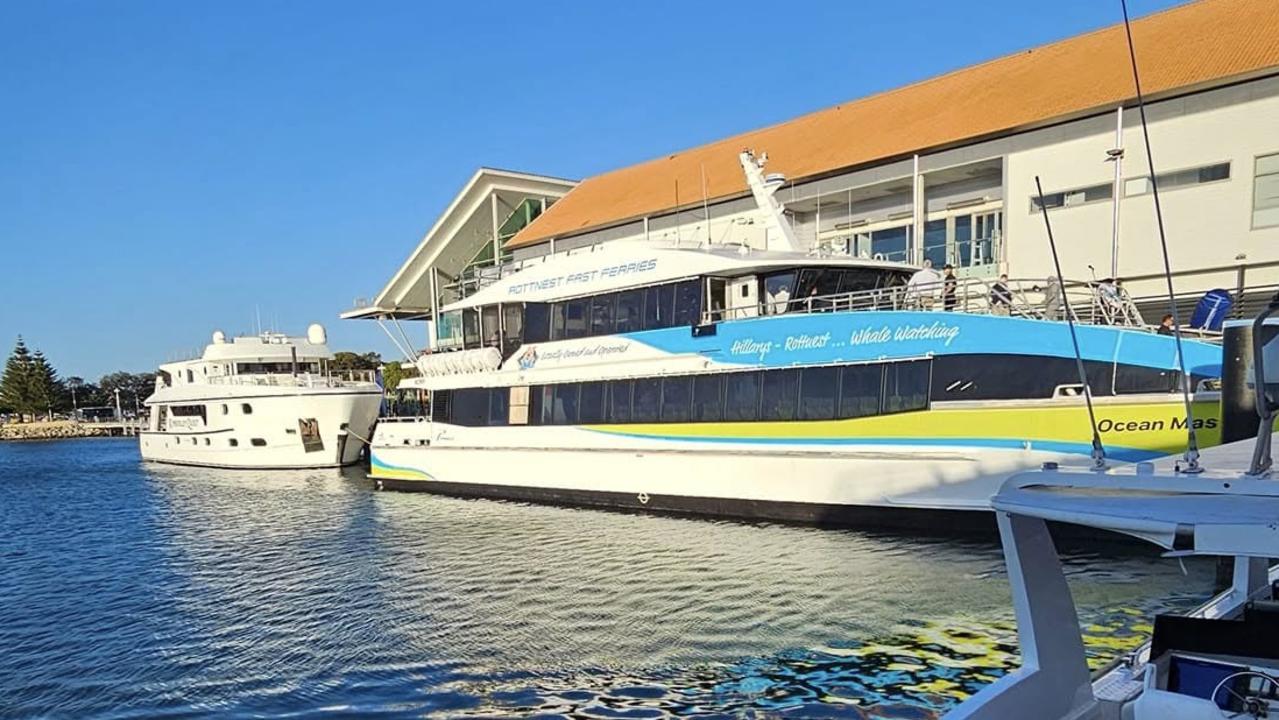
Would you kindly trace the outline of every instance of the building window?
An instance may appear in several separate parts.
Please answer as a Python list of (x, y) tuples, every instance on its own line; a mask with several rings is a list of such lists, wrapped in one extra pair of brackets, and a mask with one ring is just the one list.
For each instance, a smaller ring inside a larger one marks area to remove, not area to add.
[[(1230, 179), (1230, 162), (1225, 162), (1156, 174), (1157, 185), (1160, 190), (1168, 190)], [(1148, 176), (1127, 179), (1124, 184), (1124, 196), (1129, 197), (1151, 193), (1152, 185)]]
[(1261, 228), (1279, 226), (1279, 153), (1258, 157), (1255, 162), (1255, 170), (1252, 227)]
[(1113, 187), (1112, 183), (1108, 183), (1044, 194), (1041, 208), (1041, 201), (1038, 195), (1031, 197), (1030, 208), (1031, 214), (1041, 211), (1043, 207), (1052, 208), (1069, 207), (1096, 202), (1110, 200), (1113, 196)]

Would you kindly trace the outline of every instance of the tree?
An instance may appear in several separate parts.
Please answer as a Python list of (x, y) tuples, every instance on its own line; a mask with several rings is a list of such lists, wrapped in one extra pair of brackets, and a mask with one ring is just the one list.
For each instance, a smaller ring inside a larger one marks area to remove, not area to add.
[(32, 356), (20, 335), (14, 350), (6, 363), (3, 377), (0, 377), (0, 405), (17, 414), (20, 421), (27, 415), (34, 415), (37, 410), (32, 384), (33, 364)]
[(361, 354), (345, 351), (340, 351), (335, 353), (329, 364), (330, 369), (337, 371), (360, 370), (370, 370), (377, 369), (382, 363), (379, 353), (371, 352)]
[(404, 372), (400, 362), (396, 361), (392, 361), (385, 365), (383, 371), (383, 381), (384, 389), (388, 392), (393, 392), (397, 388), (404, 376)]
[(53, 367), (47, 360), (42, 352), (38, 350), (32, 355), (29, 379), (31, 396), (36, 411), (43, 411), (51, 417), (53, 410), (62, 408), (64, 400), (65, 390), (62, 383)]

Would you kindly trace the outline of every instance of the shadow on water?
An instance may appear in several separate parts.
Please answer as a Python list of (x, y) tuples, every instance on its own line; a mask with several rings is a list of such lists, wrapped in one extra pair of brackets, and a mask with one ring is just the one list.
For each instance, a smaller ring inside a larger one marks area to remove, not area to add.
[[(0, 683), (0, 707), (19, 716), (294, 715), (324, 714), (501, 717), (549, 716), (932, 717), (1016, 663), (1015, 637), (999, 545), (995, 536), (922, 536), (671, 518), (373, 491), (359, 470), (268, 473), (141, 465), (129, 441), (81, 441), (0, 448)], [(1176, 563), (1142, 552), (1098, 546), (1069, 550), (1068, 571), (1097, 664), (1141, 642), (1153, 610), (1189, 607), (1207, 595), (1213, 568), (1193, 563), (1184, 577)]]

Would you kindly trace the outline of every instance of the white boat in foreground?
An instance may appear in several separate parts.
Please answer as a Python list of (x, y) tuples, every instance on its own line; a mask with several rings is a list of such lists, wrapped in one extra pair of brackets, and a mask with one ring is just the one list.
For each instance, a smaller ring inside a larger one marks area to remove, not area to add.
[[(1272, 477), (1270, 451), (1274, 418), (1279, 408), (1279, 362), (1265, 362), (1258, 352), (1255, 366), (1264, 368), (1265, 392), (1257, 395), (1264, 433), (1254, 442), (1244, 440), (1205, 451), (1203, 473), (1186, 473), (1175, 459), (1104, 471), (1062, 470), (1051, 467), (1012, 476), (993, 499), (1007, 563), (1023, 661), (1022, 667), (987, 687), (946, 716), (949, 720), (1043, 719), (1048, 720), (1204, 720), (1279, 717), (1279, 567), (1268, 568), (1271, 559), (1279, 556), (1279, 483)], [(1118, 532), (1159, 545), (1173, 557), (1204, 555), (1234, 558), (1233, 586), (1188, 616), (1156, 616), (1150, 644), (1094, 679), (1090, 677), (1078, 617), (1047, 523), (1051, 521)], [(1279, 361), (1279, 339), (1264, 348), (1265, 358)], [(1259, 338), (1264, 315), (1254, 326), (1254, 338)], [(1279, 311), (1279, 296), (1266, 313)]]
[(211, 467), (276, 469), (338, 467), (356, 462), (376, 420), (383, 392), (376, 383), (340, 379), (329, 372), (330, 353), (323, 327), (312, 324), (306, 337), (296, 338), (274, 333), (230, 339), (216, 331), (201, 358), (160, 365), (155, 391), (145, 402), (150, 411), (149, 428), (139, 434), (142, 458), (150, 461)]

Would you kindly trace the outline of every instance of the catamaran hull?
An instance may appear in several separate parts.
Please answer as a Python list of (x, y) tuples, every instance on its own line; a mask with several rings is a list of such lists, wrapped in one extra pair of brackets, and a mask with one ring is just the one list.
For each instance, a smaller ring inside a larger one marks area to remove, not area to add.
[[(684, 426), (682, 434), (657, 437), (633, 426), (557, 428), (467, 428), (428, 422), (382, 423), (371, 447), (371, 476), (382, 488), (568, 505), (844, 526), (992, 526), (988, 501), (1011, 472), (1041, 467), (1045, 462), (1087, 465), (1089, 445), (1075, 430), (1088, 427), (1079, 407), (1061, 406), (934, 410), (894, 418), (793, 424), (773, 428), (759, 437), (726, 439), (724, 427)], [(1181, 408), (1174, 396), (1155, 402), (1110, 403), (1098, 408), (1117, 456), (1136, 461), (1173, 452), (1185, 433), (1153, 418), (1175, 419)], [(934, 428), (924, 439), (869, 437), (869, 431)], [(981, 436), (982, 428), (1018, 428), (1022, 438)], [(970, 429), (967, 440), (940, 438), (944, 426)], [(1210, 403), (1197, 403), (1201, 421), (1216, 428)], [(1216, 442), (1209, 431), (1201, 439)], [(1053, 427), (1064, 434), (1052, 438)]]

